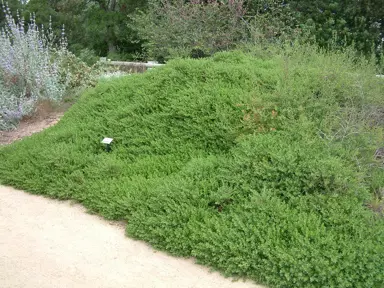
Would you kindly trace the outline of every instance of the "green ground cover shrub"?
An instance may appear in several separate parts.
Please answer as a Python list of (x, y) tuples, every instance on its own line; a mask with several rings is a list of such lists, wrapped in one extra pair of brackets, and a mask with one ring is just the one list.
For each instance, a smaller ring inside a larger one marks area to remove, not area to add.
[[(374, 191), (381, 189), (382, 165), (373, 161), (374, 149), (383, 144), (382, 123), (375, 118), (384, 106), (382, 96), (384, 81), (374, 76), (374, 65), (363, 63), (347, 53), (324, 53), (309, 46), (289, 47), (282, 50), (272, 47), (241, 52), (220, 53), (211, 58), (200, 60), (175, 60), (164, 66), (145, 73), (102, 82), (86, 92), (57, 125), (29, 138), (0, 149), (0, 183), (56, 198), (77, 200), (90, 210), (107, 218), (127, 220), (127, 235), (149, 242), (155, 247), (180, 256), (189, 256), (226, 274), (249, 278), (272, 287), (384, 287), (384, 218), (364, 205), (373, 199)], [(100, 144), (102, 137), (114, 137), (113, 150), (108, 154)]]

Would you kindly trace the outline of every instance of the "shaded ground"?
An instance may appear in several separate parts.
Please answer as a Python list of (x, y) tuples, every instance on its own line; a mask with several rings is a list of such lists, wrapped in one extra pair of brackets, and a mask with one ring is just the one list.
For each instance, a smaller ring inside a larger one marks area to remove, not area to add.
[(85, 209), (79, 205), (74, 205), (69, 202), (61, 202), (33, 195), (7, 187), (0, 186), (0, 287), (5, 288), (25, 287), (30, 288), (75, 287), (111, 287), (115, 288), (130, 287), (134, 288), (145, 287), (178, 287), (231, 288), (260, 287), (248, 282), (232, 282), (217, 273), (210, 273), (207, 268), (194, 264), (192, 260), (175, 258), (154, 250), (144, 243), (130, 239), (124, 236), (124, 225), (119, 223), (106, 221), (96, 216), (85, 213)]
[(0, 131), (0, 145), (5, 145), (21, 139), (24, 137), (30, 136), (35, 133), (42, 131), (44, 129), (57, 123), (67, 109), (71, 106), (72, 102), (64, 103), (59, 106), (55, 106), (47, 102), (43, 102), (38, 105), (36, 113), (33, 116), (24, 118), (20, 123), (17, 129), (9, 131)]

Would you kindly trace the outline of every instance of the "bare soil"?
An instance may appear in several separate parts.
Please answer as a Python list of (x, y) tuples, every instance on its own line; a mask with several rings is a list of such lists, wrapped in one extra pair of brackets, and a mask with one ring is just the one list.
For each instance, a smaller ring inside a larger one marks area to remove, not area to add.
[(29, 136), (53, 125), (56, 124), (63, 115), (66, 110), (70, 107), (72, 103), (68, 102), (63, 104), (59, 106), (51, 103), (47, 101), (44, 101), (39, 103), (33, 116), (23, 118), (20, 123), (17, 129), (9, 131), (0, 131), (0, 145), (6, 145), (23, 138)]

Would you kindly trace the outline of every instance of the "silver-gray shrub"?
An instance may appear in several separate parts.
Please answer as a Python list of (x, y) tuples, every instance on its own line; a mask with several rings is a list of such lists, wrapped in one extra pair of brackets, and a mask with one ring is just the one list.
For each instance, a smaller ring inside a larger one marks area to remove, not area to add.
[(45, 99), (57, 101), (61, 99), (64, 95), (69, 78), (69, 73), (64, 69), (62, 69), (62, 62), (67, 52), (64, 31), (62, 33), (58, 45), (54, 45), (52, 30), (50, 26), (47, 32), (42, 25), (40, 28), (36, 23), (35, 18), (32, 14), (31, 20), (27, 23), (20, 17), (13, 18), (10, 9), (5, 5), (3, 5), (3, 10), (6, 17), (5, 25), (0, 32), (0, 130), (10, 129), (16, 126), (21, 118), (32, 113), (38, 100)]

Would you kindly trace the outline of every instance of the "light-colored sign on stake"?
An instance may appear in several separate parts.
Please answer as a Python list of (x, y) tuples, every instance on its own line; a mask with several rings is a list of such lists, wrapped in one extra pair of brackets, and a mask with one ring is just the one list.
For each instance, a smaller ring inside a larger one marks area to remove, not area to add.
[(113, 142), (113, 138), (105, 138), (100, 142), (103, 144), (105, 144), (106, 151), (109, 152), (111, 151), (111, 143)]
[(111, 144), (113, 140), (113, 138), (104, 138), (101, 143), (104, 144)]

